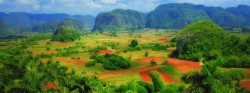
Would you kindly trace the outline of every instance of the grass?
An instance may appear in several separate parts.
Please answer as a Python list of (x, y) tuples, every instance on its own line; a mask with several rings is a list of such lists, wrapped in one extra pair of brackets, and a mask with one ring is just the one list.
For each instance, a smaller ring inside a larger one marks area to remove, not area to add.
[(248, 39), (246, 38), (250, 37), (250, 33), (230, 33), (237, 36), (243, 39)]
[(166, 73), (172, 77), (177, 80), (180, 80), (182, 75), (183, 75), (183, 73), (175, 68), (175, 67), (168, 63), (164, 64), (166, 65), (161, 65), (163, 66), (159, 69), (162, 71)]
[(135, 73), (137, 74), (126, 74), (117, 76), (110, 78), (103, 79), (103, 81), (109, 83), (109, 84), (120, 85), (124, 84), (130, 81), (134, 81), (132, 80), (137, 81), (141, 81), (142, 80), (139, 73)]

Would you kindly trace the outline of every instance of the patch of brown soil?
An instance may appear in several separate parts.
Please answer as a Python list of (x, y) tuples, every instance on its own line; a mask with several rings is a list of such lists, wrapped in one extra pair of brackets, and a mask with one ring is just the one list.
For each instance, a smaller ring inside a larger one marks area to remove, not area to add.
[(58, 89), (54, 82), (49, 82), (44, 86), (45, 90), (49, 90), (52, 89), (57, 90)]
[(163, 58), (159, 57), (144, 57), (146, 58), (135, 59), (135, 61), (143, 62), (148, 63), (152, 61), (150, 60), (154, 60), (157, 64), (158, 63), (162, 62)]
[(172, 51), (176, 50), (176, 47), (171, 47), (167, 49), (170, 51)]
[(98, 54), (113, 54), (113, 51), (111, 50), (99, 50)]
[(104, 36), (109, 37), (112, 35), (109, 33), (103, 33)]
[(41, 52), (37, 51), (33, 51), (32, 54), (35, 55), (41, 54)]
[(80, 65), (85, 64), (85, 62), (80, 60), (76, 60), (75, 63), (76, 65)]
[(140, 66), (142, 67), (130, 68), (132, 69), (119, 70), (108, 72), (101, 73), (96, 75), (97, 77), (101, 79), (108, 78), (115, 76), (121, 75), (124, 74), (132, 74), (140, 72), (139, 73), (141, 72), (148, 71), (156, 70), (160, 68), (160, 66)]
[(140, 72), (140, 75), (143, 81), (150, 82), (152, 82), (152, 80), (150, 76), (149, 77), (149, 72), (151, 71), (143, 71), (145, 72)]
[(165, 42), (167, 39), (167, 37), (162, 37), (158, 40)]
[(248, 70), (244, 73), (248, 76), (250, 76), (250, 70)]
[(240, 85), (244, 87), (245, 88), (250, 89), (250, 81), (243, 81), (239, 83), (241, 84)]
[(181, 60), (174, 58), (168, 58), (167, 61), (168, 62), (174, 66), (181, 71), (186, 72), (184, 71), (189, 71), (195, 69), (201, 69), (202, 66), (201, 66), (200, 62), (189, 61), (185, 60)]
[(60, 42), (60, 45), (63, 46), (70, 46), (72, 44), (69, 42)]

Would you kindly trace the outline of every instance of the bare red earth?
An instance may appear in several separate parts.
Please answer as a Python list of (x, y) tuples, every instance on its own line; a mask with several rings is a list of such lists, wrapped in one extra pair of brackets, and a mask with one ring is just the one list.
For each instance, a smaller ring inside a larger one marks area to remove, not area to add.
[(37, 51), (33, 51), (32, 54), (35, 55), (41, 54), (41, 52)]
[(248, 76), (250, 76), (250, 70), (248, 70), (244, 73)]
[(160, 40), (165, 42), (167, 39), (167, 37), (163, 37), (158, 40)]
[[(163, 72), (158, 69), (159, 70), (155, 70), (160, 73), (160, 78), (166, 83), (178, 83), (178, 81), (174, 79), (170, 76), (167, 74)], [(150, 82), (152, 82), (152, 80), (150, 76), (149, 77), (149, 72), (152, 71), (156, 71), (154, 70), (150, 70), (141, 72), (140, 71), (140, 75), (143, 81)]]
[(75, 64), (77, 65), (81, 65), (85, 63), (85, 62), (80, 60), (76, 60)]
[(101, 50), (97, 53), (100, 54), (113, 54), (113, 51), (111, 50)]
[(250, 81), (243, 81), (239, 83), (241, 84), (240, 85), (244, 87), (245, 88), (250, 89)]
[(158, 63), (162, 62), (163, 58), (159, 57), (144, 57), (146, 58), (135, 59), (136, 61), (148, 63), (152, 61), (150, 60), (154, 60), (154, 62)]
[(49, 82), (44, 86), (45, 90), (55, 89), (56, 91), (58, 89), (56, 85), (55, 86), (54, 82)]
[(155, 70), (159, 69), (160, 66), (140, 66), (142, 67), (130, 68), (132, 69), (119, 70), (108, 72), (101, 73), (96, 75), (97, 77), (101, 79), (108, 78), (115, 76), (121, 75), (124, 74), (132, 74), (136, 73), (140, 72), (138, 73), (142, 72)]
[(193, 69), (201, 69), (201, 65), (200, 62), (189, 61), (185, 60), (181, 60), (174, 58), (168, 58), (167, 61), (168, 62), (174, 66), (178, 69), (184, 72), (187, 71), (189, 71)]
[(152, 80), (150, 76), (149, 77), (149, 72), (151, 71), (143, 71), (145, 72), (140, 72), (140, 75), (143, 81), (150, 82), (152, 82)]
[(176, 50), (176, 47), (170, 47), (172, 48), (168, 48), (168, 50), (172, 51)]

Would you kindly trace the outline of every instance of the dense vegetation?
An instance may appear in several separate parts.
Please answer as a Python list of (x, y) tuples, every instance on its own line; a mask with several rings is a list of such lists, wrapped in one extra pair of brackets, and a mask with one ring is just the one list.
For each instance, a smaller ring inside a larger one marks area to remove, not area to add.
[(212, 60), (217, 58), (220, 56), (238, 55), (241, 54), (249, 54), (249, 47), (247, 43), (242, 41), (241, 40), (240, 38), (229, 34), (225, 32), (222, 28), (215, 24), (211, 21), (200, 21), (191, 24), (187, 26), (180, 31), (177, 36), (177, 49), (172, 53), (172, 57), (173, 56), (183, 59), (193, 60), (198, 61), (202, 59), (207, 60)]
[(236, 70), (222, 71), (217, 68), (223, 60), (224, 59), (218, 59), (203, 65), (201, 71), (195, 71), (184, 75), (182, 78), (183, 81), (188, 84), (192, 84), (185, 90), (189, 93), (205, 93), (203, 92), (210, 93), (225, 93), (223, 92), (230, 93), (241, 93), (245, 90), (240, 87), (239, 84), (240, 80), (242, 80), (245, 76), (243, 72), (241, 71)]
[(110, 54), (100, 55), (95, 54), (91, 56), (91, 59), (95, 59), (95, 62), (102, 63), (104, 68), (107, 69), (111, 70), (124, 69), (129, 68), (131, 67), (131, 63), (130, 60), (128, 60), (120, 56), (114, 54)]
[(217, 24), (223, 27), (234, 27), (249, 26), (250, 22), (246, 20), (250, 20), (250, 13), (246, 10), (250, 10), (250, 6), (241, 5), (235, 8), (235, 7), (224, 9), (220, 7), (208, 7), (201, 5), (195, 5), (186, 3), (182, 4), (172, 3), (174, 4), (164, 4), (159, 6), (148, 14), (147, 17), (146, 27), (151, 28), (182, 28), (188, 24), (199, 20), (209, 19), (216, 23)]
[[(2, 20), (7, 24), (16, 29), (16, 31), (25, 32), (29, 31), (44, 32), (40, 30), (42, 29), (48, 31), (53, 31), (56, 29), (52, 30), (49, 26), (59, 25), (58, 24), (57, 22), (49, 22), (52, 21), (57, 21), (59, 22), (65, 20), (74, 20), (78, 22), (76, 23), (82, 23), (77, 25), (79, 25), (84, 24), (86, 28), (92, 28), (94, 24), (94, 21), (95, 17), (91, 16), (87, 15), (89, 16), (76, 15), (72, 16), (67, 14), (61, 14), (57, 13), (53, 14), (34, 14), (19, 12), (12, 12), (7, 14), (5, 13), (0, 12), (0, 20)], [(48, 23), (50, 23), (49, 25), (45, 25)], [(36, 27), (39, 26), (39, 28)], [(38, 29), (39, 31), (36, 30)], [(76, 29), (78, 29), (77, 27)], [(33, 29), (35, 30), (32, 30)]]
[(80, 35), (78, 33), (74, 28), (70, 27), (67, 27), (61, 26), (57, 28), (52, 37), (52, 41), (53, 41), (68, 42), (78, 40), (76, 39), (80, 39)]
[(83, 31), (85, 29), (84, 24), (83, 22), (77, 20), (69, 19), (64, 19), (66, 20), (57, 21), (59, 20), (54, 20), (48, 21), (42, 24), (38, 24), (33, 27), (32, 30), (34, 32), (53, 32), (55, 31), (57, 27), (62, 26), (72, 27), (73, 28), (79, 31)]
[(145, 28), (145, 25), (146, 19), (143, 13), (132, 10), (129, 10), (117, 9), (110, 12), (106, 12), (98, 14), (95, 21), (95, 25), (93, 29), (93, 31), (100, 30), (100, 31), (113, 30), (111, 31), (119, 30), (132, 29), (141, 28)]

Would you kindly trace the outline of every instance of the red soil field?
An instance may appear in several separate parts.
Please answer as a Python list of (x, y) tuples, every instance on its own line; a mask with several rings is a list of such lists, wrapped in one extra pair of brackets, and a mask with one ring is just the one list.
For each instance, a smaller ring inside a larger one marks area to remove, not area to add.
[(159, 57), (144, 57), (146, 58), (135, 59), (136, 61), (148, 63), (152, 60), (153, 60), (157, 63), (158, 63), (162, 62), (163, 58)]
[(160, 66), (140, 66), (142, 67), (130, 68), (132, 69), (119, 70), (108, 72), (101, 73), (96, 75), (97, 77), (101, 79), (108, 78), (115, 76), (121, 75), (124, 74), (130, 74), (139, 73), (137, 72), (141, 73), (139, 72), (150, 71), (159, 69)]
[[(178, 81), (174, 79), (170, 76), (167, 74), (163, 72), (158, 69), (159, 70), (156, 70), (158, 73), (159, 71), (160, 77), (163, 81), (163, 82), (168, 83), (178, 83)], [(143, 81), (150, 82), (152, 82), (152, 80), (149, 75), (149, 73), (150, 71), (154, 71), (155, 70), (147, 70), (149, 71), (140, 72), (140, 75)]]
[(32, 54), (35, 55), (41, 54), (41, 52), (37, 51), (33, 51)]
[(76, 60), (75, 64), (77, 65), (81, 65), (85, 63), (85, 62), (80, 60)]
[(97, 53), (100, 54), (113, 54), (113, 51), (111, 50), (101, 50)]
[(162, 70), (157, 70), (157, 72), (158, 72), (162, 75), (164, 79), (163, 80), (167, 83), (177, 83), (179, 82), (167, 74), (161, 71)]
[(140, 72), (140, 75), (143, 81), (150, 82), (152, 82), (152, 80), (150, 76), (149, 77), (149, 72), (151, 71), (143, 71), (145, 72)]
[(56, 42), (52, 41), (51, 44), (55, 44), (54, 45), (58, 43), (59, 42)]
[(63, 46), (70, 46), (72, 44), (69, 42), (60, 42), (60, 45)]
[(52, 82), (49, 82), (44, 86), (45, 90), (55, 89), (56, 91), (58, 89), (56, 85)]
[(245, 88), (250, 89), (250, 81), (243, 81), (239, 83), (241, 84), (240, 85), (244, 87)]
[(167, 40), (167, 37), (163, 37), (158, 40), (160, 40), (164, 42)]
[(189, 61), (185, 60), (181, 60), (174, 58), (168, 58), (167, 61), (168, 62), (174, 66), (181, 71), (185, 72), (188, 71), (192, 70), (193, 69), (201, 69), (201, 65), (200, 62)]
[(248, 70), (244, 73), (248, 76), (250, 76), (250, 70)]
[(176, 47), (170, 47), (172, 48), (168, 48), (168, 50), (172, 51), (176, 50)]

